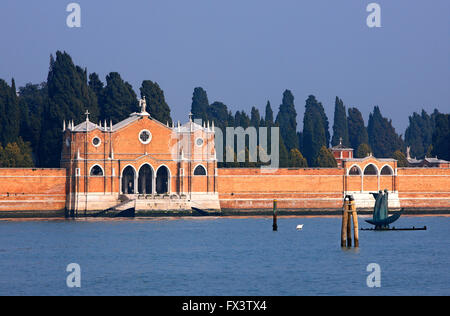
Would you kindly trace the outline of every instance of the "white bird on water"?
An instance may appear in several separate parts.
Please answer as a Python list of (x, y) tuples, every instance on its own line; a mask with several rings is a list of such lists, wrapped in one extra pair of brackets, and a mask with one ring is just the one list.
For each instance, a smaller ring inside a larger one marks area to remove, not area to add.
[(303, 226), (303, 224), (298, 224), (300, 225), (297, 225), (296, 229), (298, 230), (302, 230)]

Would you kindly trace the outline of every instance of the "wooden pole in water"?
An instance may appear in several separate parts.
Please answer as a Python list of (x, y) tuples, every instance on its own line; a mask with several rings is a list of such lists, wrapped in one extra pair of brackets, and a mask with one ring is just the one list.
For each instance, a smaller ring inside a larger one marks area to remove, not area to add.
[(277, 199), (273, 200), (273, 231), (277, 231), (277, 200), (275, 200)]
[(358, 219), (355, 201), (352, 198), (350, 201), (351, 204), (350, 205), (352, 213), (353, 222), (354, 240), (354, 245), (355, 247), (359, 247), (359, 230)]
[(352, 247), (352, 231), (351, 233), (352, 227), (352, 219), (351, 214), (349, 211), (349, 210), (351, 206), (348, 203), (347, 206), (347, 211), (346, 209), (347, 217), (347, 247)]
[(347, 236), (348, 214), (347, 209), (348, 197), (345, 197), (344, 202), (342, 213), (342, 218), (341, 237), (341, 247), (345, 247), (346, 245)]

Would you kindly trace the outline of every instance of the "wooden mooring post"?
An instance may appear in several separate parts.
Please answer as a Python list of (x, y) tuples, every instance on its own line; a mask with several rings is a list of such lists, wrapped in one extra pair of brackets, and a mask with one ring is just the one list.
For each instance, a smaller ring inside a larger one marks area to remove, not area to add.
[(273, 201), (273, 231), (277, 231), (277, 201), (276, 199), (274, 200)]
[(355, 202), (353, 196), (347, 195), (344, 200), (344, 203), (342, 215), (341, 238), (341, 247), (352, 247), (352, 236), (351, 232), (352, 224), (352, 218), (353, 220), (353, 224), (354, 246), (359, 248), (359, 240), (358, 223), (357, 212)]

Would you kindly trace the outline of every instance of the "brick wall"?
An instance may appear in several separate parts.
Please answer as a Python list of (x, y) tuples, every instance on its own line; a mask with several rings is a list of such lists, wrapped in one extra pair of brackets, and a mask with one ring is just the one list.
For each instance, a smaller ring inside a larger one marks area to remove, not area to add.
[(242, 169), (218, 169), (218, 189), (221, 208), (232, 209), (271, 208), (273, 204), (273, 199), (278, 199), (278, 208), (293, 209), (301, 209), (316, 208), (333, 209), (340, 208), (342, 204), (343, 180), (344, 170), (335, 168), (305, 169), (279, 169), (273, 173), (263, 172), (260, 168), (250, 169)]
[(36, 211), (48, 214), (55, 212), (64, 214), (66, 198), (66, 169), (36, 169), (26, 168), (24, 169), (0, 169), (0, 217), (11, 212), (15, 213), (20, 212)]
[(398, 189), (401, 206), (411, 208), (422, 208), (426, 207), (433, 208), (450, 208), (450, 168), (399, 168), (397, 172)]

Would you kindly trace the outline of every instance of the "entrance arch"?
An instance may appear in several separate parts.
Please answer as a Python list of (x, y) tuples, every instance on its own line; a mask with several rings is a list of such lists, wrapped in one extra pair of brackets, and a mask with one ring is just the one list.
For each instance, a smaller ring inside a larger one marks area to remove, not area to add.
[(163, 165), (158, 168), (156, 175), (156, 193), (159, 194), (164, 194), (169, 193), (170, 175), (169, 169), (165, 166)]
[(133, 167), (132, 166), (128, 166), (123, 170), (122, 177), (122, 194), (134, 194), (135, 192), (135, 177), (136, 173)]
[(153, 171), (149, 164), (145, 164), (139, 169), (138, 178), (138, 193), (141, 194), (152, 194), (153, 192)]

